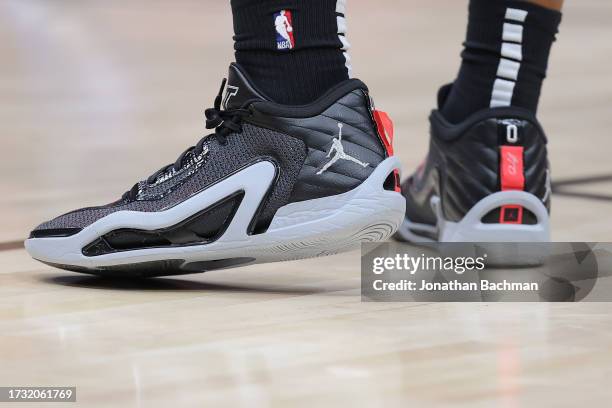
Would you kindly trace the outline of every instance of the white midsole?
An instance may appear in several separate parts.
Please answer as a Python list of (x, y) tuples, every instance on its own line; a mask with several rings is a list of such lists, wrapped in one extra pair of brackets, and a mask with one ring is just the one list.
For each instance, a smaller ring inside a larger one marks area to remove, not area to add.
[[(385, 239), (394, 233), (404, 218), (405, 201), (399, 192), (385, 190), (383, 186), (385, 180), (390, 173), (400, 168), (399, 160), (392, 157), (381, 162), (368, 179), (356, 188), (344, 194), (289, 204), (279, 209), (267, 231), (257, 235), (247, 235), (248, 226), (275, 177), (275, 166), (268, 161), (258, 162), (168, 210), (152, 213), (129, 211), (115, 212), (99, 220), (70, 237), (27, 239), (24, 246), (33, 258), (46, 262), (91, 268), (172, 259), (181, 259), (190, 262), (235, 258), (252, 257), (258, 262), (268, 262), (325, 255), (355, 248), (363, 241), (376, 241)], [(82, 248), (102, 235), (120, 228), (151, 230), (172, 226), (240, 190), (244, 191), (245, 195), (238, 210), (224, 234), (216, 241), (208, 244), (174, 247), (141, 249), (89, 257), (82, 255)]]

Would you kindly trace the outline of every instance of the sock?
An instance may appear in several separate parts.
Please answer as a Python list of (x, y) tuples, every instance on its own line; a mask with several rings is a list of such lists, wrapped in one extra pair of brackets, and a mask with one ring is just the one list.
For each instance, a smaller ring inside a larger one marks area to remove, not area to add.
[(293, 105), (305, 104), (313, 101), (326, 92), (330, 87), (349, 78), (350, 74), (350, 62), (347, 52), (349, 45), (345, 38), (346, 28), (344, 13), (346, 0), (231, 0), (234, 26), (235, 55), (237, 64), (244, 68), (260, 90), (279, 103)]
[(453, 123), (459, 123), (475, 112), (490, 107), (514, 106), (525, 108), (536, 114), (543, 80), (546, 75), (549, 55), (561, 20), (560, 12), (523, 1), (511, 0), (471, 0), (469, 8), (469, 22), (460, 71), (441, 110), (446, 119)]

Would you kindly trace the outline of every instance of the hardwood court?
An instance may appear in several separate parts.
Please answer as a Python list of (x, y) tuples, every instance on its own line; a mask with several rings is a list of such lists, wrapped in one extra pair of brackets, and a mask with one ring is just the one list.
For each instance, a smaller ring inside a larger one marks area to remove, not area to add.
[[(612, 306), (606, 303), (572, 304), (502, 304), (360, 303), (359, 253), (298, 262), (256, 266), (177, 278), (130, 283), (105, 280), (55, 270), (29, 259), (20, 243), (37, 223), (71, 209), (111, 201), (165, 163), (169, 163), (204, 133), (203, 109), (211, 104), (232, 57), (231, 18), (227, 1), (88, 1), (4, 0), (0, 2), (0, 184), (0, 386), (77, 386), (78, 405), (93, 407), (122, 406), (165, 407), (178, 403), (182, 406), (314, 406), (449, 406), (607, 406), (612, 397), (608, 381), (612, 359)], [(559, 40), (554, 50), (539, 116), (548, 132), (555, 188), (552, 221), (555, 241), (609, 241), (612, 237), (612, 141), (611, 2), (600, 0), (568, 1)], [(349, 5), (349, 36), (355, 73), (368, 83), (379, 107), (389, 111), (396, 123), (396, 148), (408, 173), (427, 153), (427, 113), (434, 105), (436, 88), (455, 76), (465, 28), (466, 1), (384, 1), (373, 7), (366, 1), (352, 0)]]

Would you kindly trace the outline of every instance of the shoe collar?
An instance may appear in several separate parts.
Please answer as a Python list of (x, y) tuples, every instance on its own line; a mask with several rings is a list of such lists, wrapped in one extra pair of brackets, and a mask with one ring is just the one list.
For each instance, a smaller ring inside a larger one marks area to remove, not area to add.
[(251, 105), (257, 110), (262, 113), (270, 115), (298, 118), (310, 117), (318, 115), (334, 104), (338, 99), (355, 90), (362, 90), (367, 96), (368, 92), (368, 88), (363, 82), (357, 79), (350, 79), (342, 82), (331, 88), (323, 95), (311, 103), (303, 105), (284, 105), (275, 102), (257, 87), (242, 67), (236, 63), (230, 64), (227, 84), (222, 105), (224, 109), (236, 109), (245, 108)]
[(461, 122), (456, 124), (448, 121), (441, 112), (441, 110), (452, 88), (453, 84), (448, 84), (439, 89), (438, 96), (438, 109), (432, 110), (430, 117), (432, 132), (445, 140), (449, 141), (454, 140), (460, 137), (471, 128), (481, 122), (491, 119), (516, 119), (528, 121), (538, 128), (541, 135), (547, 140), (544, 130), (535, 115), (530, 111), (526, 109), (518, 107), (505, 107), (489, 108), (483, 109), (474, 113)]

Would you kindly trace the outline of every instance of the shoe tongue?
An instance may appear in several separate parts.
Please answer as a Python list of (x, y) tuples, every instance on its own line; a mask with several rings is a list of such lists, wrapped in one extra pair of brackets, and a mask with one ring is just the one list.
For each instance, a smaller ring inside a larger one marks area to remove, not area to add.
[(228, 79), (222, 105), (224, 109), (236, 109), (241, 108), (247, 104), (256, 101), (267, 101), (268, 99), (261, 94), (249, 80), (237, 64), (232, 63), (229, 68)]

